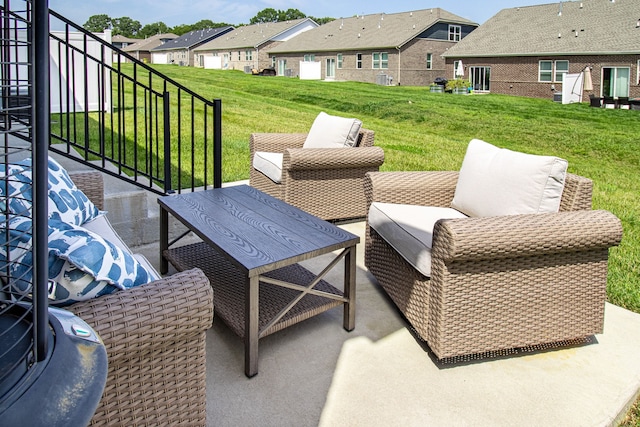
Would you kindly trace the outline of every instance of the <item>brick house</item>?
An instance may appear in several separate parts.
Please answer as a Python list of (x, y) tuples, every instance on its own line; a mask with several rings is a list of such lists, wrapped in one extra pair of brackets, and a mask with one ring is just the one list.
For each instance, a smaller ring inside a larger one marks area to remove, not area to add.
[(387, 84), (430, 85), (436, 77), (442, 77), (445, 71), (445, 62), (441, 55), (473, 31), (479, 25), (439, 8), (389, 14), (382, 13), (337, 19), (298, 36), (269, 50), (269, 55), (276, 66), (279, 75), (300, 76), (301, 62), (315, 62), (320, 68), (320, 78), (331, 80), (346, 80)]
[(312, 19), (304, 18), (288, 21), (257, 24), (239, 27), (223, 36), (202, 45), (194, 50), (197, 56), (196, 66), (211, 68), (237, 70), (247, 70), (271, 67), (272, 63), (267, 52), (272, 48), (318, 26)]
[(193, 66), (195, 57), (194, 49), (231, 31), (235, 28), (231, 26), (223, 26), (225, 27), (211, 28), (192, 31), (165, 43), (151, 50), (152, 58), (152, 62), (156, 64), (173, 64), (187, 66)]
[(459, 61), (463, 62), (464, 77), (470, 79), (475, 90), (487, 92), (546, 98), (552, 97), (554, 92), (562, 90), (563, 77), (565, 73), (581, 73), (588, 67), (594, 90), (583, 92), (583, 100), (588, 100), (587, 96), (640, 97), (640, 9), (637, 0), (584, 0), (506, 9), (499, 12), (466, 38), (444, 54), (447, 68), (447, 77), (452, 78)]

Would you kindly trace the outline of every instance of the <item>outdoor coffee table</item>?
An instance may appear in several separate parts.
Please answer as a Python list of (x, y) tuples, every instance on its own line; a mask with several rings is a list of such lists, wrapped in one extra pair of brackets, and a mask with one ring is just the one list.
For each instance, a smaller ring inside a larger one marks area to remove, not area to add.
[[(160, 205), (160, 233), (161, 271), (166, 274), (169, 262), (180, 271), (196, 267), (201, 268), (209, 278), (214, 291), (214, 305), (216, 313), (237, 335), (244, 338), (245, 356), (245, 374), (250, 378), (258, 373), (258, 339), (340, 305), (344, 306), (343, 327), (350, 332), (355, 326), (355, 280), (356, 246), (361, 238), (247, 185), (236, 186), (161, 197), (157, 200)], [(174, 247), (175, 242), (168, 242), (168, 217), (169, 213), (201, 238), (202, 242)], [(298, 262), (336, 251), (341, 250), (317, 276), (301, 266)], [(344, 258), (344, 291), (340, 291), (322, 278)]]

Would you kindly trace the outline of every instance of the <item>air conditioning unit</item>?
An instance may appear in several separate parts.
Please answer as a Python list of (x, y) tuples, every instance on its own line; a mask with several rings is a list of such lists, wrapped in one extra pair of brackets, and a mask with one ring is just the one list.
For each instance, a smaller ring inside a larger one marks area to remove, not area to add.
[(284, 74), (287, 77), (294, 77), (294, 73), (293, 69), (285, 69)]
[(249, 74), (253, 73), (252, 72), (252, 67), (248, 65), (245, 65), (244, 68), (244, 73)]
[(381, 73), (376, 76), (376, 84), (381, 85), (387, 86), (391, 85), (393, 78), (387, 74)]

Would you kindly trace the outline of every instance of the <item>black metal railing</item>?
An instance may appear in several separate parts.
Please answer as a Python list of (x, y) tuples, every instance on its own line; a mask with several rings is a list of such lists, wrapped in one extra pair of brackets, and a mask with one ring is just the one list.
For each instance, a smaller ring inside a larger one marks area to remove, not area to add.
[(77, 159), (76, 152), (81, 156), (79, 160), (112, 175), (159, 194), (221, 186), (221, 101), (206, 99), (55, 12), (50, 10), (51, 28), (63, 28), (58, 31), (51, 31), (51, 151)]

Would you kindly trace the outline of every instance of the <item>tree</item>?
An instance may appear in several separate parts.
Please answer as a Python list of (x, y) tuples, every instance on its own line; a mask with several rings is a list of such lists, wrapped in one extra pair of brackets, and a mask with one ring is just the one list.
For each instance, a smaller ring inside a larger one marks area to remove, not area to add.
[(91, 32), (102, 32), (106, 29), (110, 29), (112, 26), (112, 20), (108, 15), (104, 14), (100, 14), (96, 15), (91, 15), (82, 27)]
[(306, 15), (299, 10), (290, 8), (285, 11), (278, 10), (278, 21), (286, 21), (299, 19), (306, 18)]
[(179, 25), (174, 26), (176, 27), (171, 28), (171, 32), (179, 36), (180, 36), (189, 32), (192, 31), (192, 25), (186, 24), (181, 24)]
[(127, 37), (135, 37), (141, 28), (141, 23), (128, 17), (122, 17), (120, 18), (113, 18), (111, 21), (113, 29), (113, 35), (121, 35)]
[(317, 18), (309, 16), (310, 20), (311, 19), (319, 25), (323, 25), (334, 20), (335, 20), (335, 18), (327, 17), (321, 18)]
[(257, 13), (254, 17), (250, 19), (250, 24), (264, 23), (273, 22), (278, 22), (278, 11), (272, 8), (266, 8), (261, 11)]
[(145, 38), (153, 36), (159, 34), (171, 32), (169, 28), (164, 22), (155, 22), (157, 23), (148, 24), (143, 27), (136, 35), (141, 38)]

